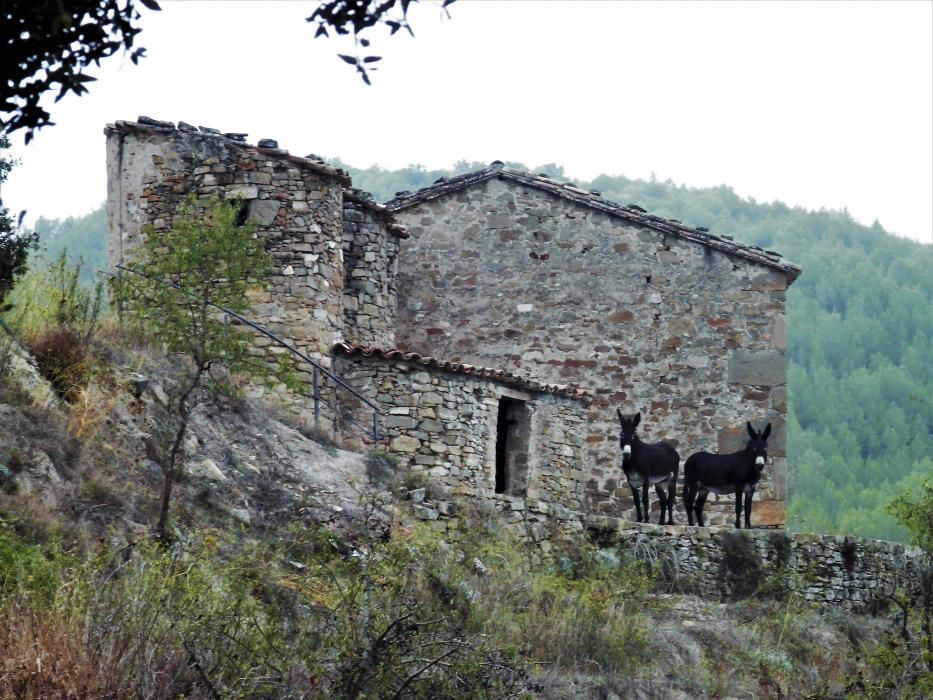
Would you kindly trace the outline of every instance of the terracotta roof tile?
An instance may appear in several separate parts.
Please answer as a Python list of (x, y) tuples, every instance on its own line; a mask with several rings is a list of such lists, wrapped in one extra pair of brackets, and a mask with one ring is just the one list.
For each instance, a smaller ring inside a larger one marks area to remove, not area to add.
[(577, 399), (589, 398), (589, 392), (575, 385), (547, 384), (503, 370), (477, 366), (449, 360), (440, 360), (418, 353), (405, 351), (395, 348), (384, 348), (344, 343), (334, 344), (334, 350), (349, 355), (361, 355), (367, 357), (377, 357), (388, 360), (400, 360), (411, 364), (440, 369), (452, 373), (468, 375), (494, 380), (504, 384), (531, 391), (565, 396)]
[(544, 174), (538, 175), (503, 167), (499, 161), (495, 161), (490, 167), (447, 179), (411, 193), (401, 193), (385, 204), (389, 210), (396, 212), (494, 178), (498, 178), (528, 186), (623, 219), (634, 224), (643, 226), (698, 243), (727, 254), (747, 259), (759, 264), (779, 270), (784, 273), (793, 281), (801, 272), (800, 267), (782, 258), (780, 254), (734, 241), (730, 236), (712, 234), (704, 227), (690, 227), (680, 222), (649, 214), (636, 204), (622, 205), (603, 198), (597, 191), (589, 192), (571, 183), (561, 183)]

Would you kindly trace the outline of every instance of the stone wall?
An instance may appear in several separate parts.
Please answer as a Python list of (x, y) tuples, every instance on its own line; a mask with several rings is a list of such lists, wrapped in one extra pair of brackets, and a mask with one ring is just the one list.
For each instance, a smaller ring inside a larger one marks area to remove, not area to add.
[[(382, 441), (399, 460), (401, 470), (458, 504), (503, 502), (511, 512), (535, 511), (544, 523), (550, 514), (578, 511), (584, 506), (584, 482), (581, 470), (585, 417), (581, 402), (555, 388), (534, 388), (499, 373), (499, 377), (484, 376), (479, 368), (449, 370), (421, 358), (406, 358), (400, 353), (346, 347), (335, 350), (335, 369), (366, 397), (378, 403), (383, 408)], [(525, 470), (516, 480), (525, 486), (509, 493), (496, 493), (497, 443), (500, 403), (504, 398), (522, 403), (528, 417), (527, 433), (519, 444), (526, 448), (526, 459), (516, 467)], [(350, 396), (340, 396), (342, 411), (357, 416), (363, 407)]]
[(172, 226), (178, 204), (191, 194), (202, 200), (212, 195), (241, 199), (249, 216), (258, 222), (258, 233), (267, 239), (267, 248), (274, 257), (275, 269), (269, 288), (254, 295), (253, 317), (275, 333), (281, 335), (326, 365), (331, 346), (343, 339), (343, 213), (342, 190), (350, 181), (330, 165), (291, 156), (271, 141), (261, 141), (259, 147), (247, 145), (240, 134), (225, 135), (179, 123), (178, 129), (171, 123), (146, 120), (139, 122), (117, 122), (104, 130), (107, 136), (109, 265), (131, 262), (134, 248), (149, 226), (155, 234)]
[(588, 526), (623, 552), (662, 562), (663, 574), (674, 587), (715, 599), (743, 597), (750, 595), (782, 596), (790, 590), (812, 603), (837, 606), (863, 611), (886, 605), (885, 596), (899, 586), (904, 590), (917, 590), (920, 556), (919, 550), (890, 542), (840, 536), (792, 533), (781, 530), (745, 530), (638, 524), (603, 516), (589, 517)]
[(344, 315), (347, 338), (355, 343), (385, 347), (394, 347), (397, 318), (396, 286), (398, 269), (399, 239), (406, 234), (396, 225), (384, 207), (379, 206), (365, 193), (355, 189), (344, 192), (343, 254), (345, 267)]
[[(241, 200), (243, 216), (252, 218), (274, 259), (274, 273), (267, 288), (251, 291), (251, 318), (328, 368), (333, 345), (347, 338), (355, 342), (393, 344), (397, 312), (396, 289), (399, 238), (406, 234), (385, 207), (376, 203), (368, 194), (351, 188), (348, 176), (314, 156), (294, 157), (271, 139), (262, 139), (256, 147), (247, 143), (244, 135), (141, 117), (135, 122), (119, 121), (106, 127), (108, 182), (108, 254), (110, 267), (132, 263), (134, 249), (149, 229), (157, 235), (172, 225), (178, 205), (189, 195), (201, 201), (212, 195)], [(278, 387), (283, 403), (310, 421), (313, 415), (309, 400), (284, 394), (284, 387)], [(267, 337), (256, 334), (255, 354), (269, 357), (286, 352)], [(333, 399), (330, 380), (319, 378), (325, 406)], [(311, 386), (311, 367), (298, 362), (296, 370)], [(267, 388), (256, 384), (251, 393), (264, 394)], [(331, 416), (325, 410), (323, 429), (328, 429)]]
[[(754, 502), (753, 523), (779, 526), (785, 522), (785, 291), (791, 277), (778, 269), (652, 228), (502, 177), (492, 177), (449, 193), (423, 200), (402, 198), (389, 204), (411, 235), (402, 248), (399, 278), (399, 345), (412, 350), (444, 354), (470, 362), (491, 364), (551, 382), (570, 382), (592, 390), (595, 399), (588, 409), (586, 481), (592, 508), (604, 513), (630, 513), (631, 495), (619, 466), (617, 406), (627, 413), (642, 412), (642, 440), (675, 442), (683, 462), (693, 451), (733, 451), (744, 447), (745, 422), (773, 425), (768, 464)], [(711, 524), (726, 522), (733, 508), (730, 496), (707, 504)]]

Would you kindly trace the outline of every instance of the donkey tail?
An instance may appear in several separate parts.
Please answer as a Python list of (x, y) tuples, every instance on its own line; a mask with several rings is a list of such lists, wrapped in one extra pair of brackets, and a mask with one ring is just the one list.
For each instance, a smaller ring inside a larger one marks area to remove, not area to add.
[(671, 502), (674, 503), (676, 502), (676, 497), (677, 483), (679, 476), (679, 469), (680, 459), (678, 454), (675, 460), (673, 472), (673, 482), (671, 487), (670, 498)]
[(692, 521), (692, 513), (693, 501), (696, 496), (696, 469), (695, 460), (696, 454), (689, 456), (684, 465), (683, 502), (688, 515), (688, 521)]

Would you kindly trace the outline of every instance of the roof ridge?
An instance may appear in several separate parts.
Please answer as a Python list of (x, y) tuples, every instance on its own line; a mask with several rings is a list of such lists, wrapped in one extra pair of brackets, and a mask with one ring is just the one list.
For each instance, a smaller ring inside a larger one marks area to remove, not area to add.
[(636, 204), (623, 205), (602, 197), (601, 193), (595, 190), (588, 191), (571, 182), (561, 182), (543, 174), (535, 175), (531, 172), (504, 167), (497, 161), (489, 167), (437, 182), (413, 192), (400, 192), (384, 205), (394, 213), (406, 208), (496, 177), (507, 179), (532, 187), (626, 220), (630, 222), (709, 247), (729, 255), (734, 255), (780, 271), (788, 275), (792, 282), (802, 272), (799, 266), (783, 258), (779, 253), (736, 241), (730, 236), (714, 234), (704, 227), (693, 227), (674, 219), (669, 219), (651, 214)]

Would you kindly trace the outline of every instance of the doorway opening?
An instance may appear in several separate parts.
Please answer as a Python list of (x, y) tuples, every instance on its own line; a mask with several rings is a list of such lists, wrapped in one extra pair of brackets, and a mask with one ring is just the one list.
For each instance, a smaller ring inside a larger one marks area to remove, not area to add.
[(528, 471), (528, 451), (530, 440), (530, 424), (528, 407), (524, 401), (503, 396), (499, 401), (497, 422), (495, 492), (513, 496), (525, 497), (527, 491)]

